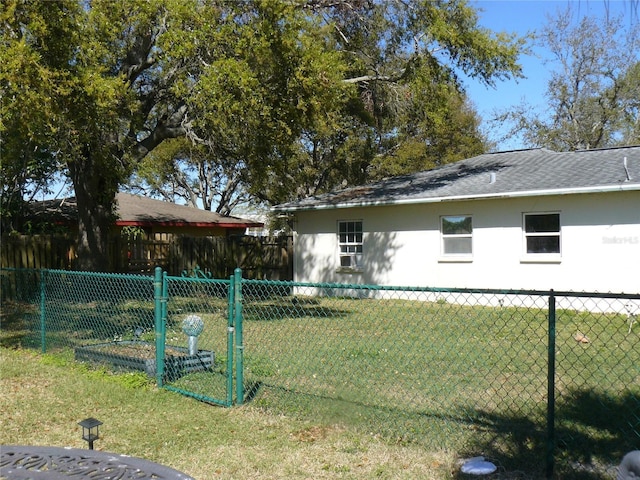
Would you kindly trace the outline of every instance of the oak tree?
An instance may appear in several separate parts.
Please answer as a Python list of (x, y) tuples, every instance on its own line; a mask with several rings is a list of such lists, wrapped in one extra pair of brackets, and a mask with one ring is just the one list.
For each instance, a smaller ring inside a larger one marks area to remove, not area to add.
[[(148, 158), (168, 158), (167, 152), (190, 151), (198, 161), (206, 158), (210, 173), (219, 167), (239, 174), (237, 181), (257, 199), (274, 202), (371, 177), (377, 158), (393, 159), (403, 144), (445, 145), (440, 137), (452, 135), (445, 125), (466, 109), (459, 72), (491, 82), (522, 74), (516, 60), (522, 43), (513, 36), (496, 35), (478, 26), (476, 12), (462, 0), (420, 2), (349, 0), (246, 1), (188, 0), (115, 0), (38, 2), (6, 0), (0, 13), (2, 51), (0, 74), (3, 181), (23, 182), (30, 175), (44, 180), (54, 171), (62, 171), (71, 181), (77, 200), (79, 215), (78, 269), (104, 270), (107, 265), (107, 237), (113, 218), (115, 193)], [(405, 127), (399, 124), (413, 117), (412, 112), (425, 112)], [(465, 118), (473, 137), (472, 115)]]

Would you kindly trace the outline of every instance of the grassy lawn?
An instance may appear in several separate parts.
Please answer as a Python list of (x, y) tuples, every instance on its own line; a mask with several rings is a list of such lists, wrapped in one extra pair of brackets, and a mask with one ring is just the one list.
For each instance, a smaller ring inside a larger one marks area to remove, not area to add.
[[(244, 302), (245, 379), (258, 385), (252, 402), (275, 410), (341, 422), (360, 431), (375, 431), (389, 438), (433, 448), (446, 447), (464, 457), (483, 454), (505, 467), (507, 478), (516, 478), (522, 470), (535, 478), (543, 478), (546, 446), (548, 323), (547, 309), (521, 306), (493, 307), (474, 305), (460, 297), (454, 302), (431, 302), (402, 299), (360, 299), (332, 297), (292, 301), (276, 298)], [(630, 426), (640, 412), (640, 355), (638, 331), (629, 332), (625, 315), (558, 310), (556, 328), (556, 438), (557, 478), (605, 478), (625, 452), (637, 446), (638, 431)], [(577, 332), (589, 337), (588, 344), (575, 341)]]
[(191, 475), (197, 479), (323, 479), (437, 479), (452, 478), (452, 471), (457, 470), (455, 452), (426, 450), (416, 445), (400, 445), (386, 442), (373, 435), (360, 434), (336, 425), (297, 420), (283, 415), (270, 414), (251, 406), (229, 409), (211, 406), (152, 386), (138, 373), (116, 375), (103, 370), (94, 370), (54, 355), (41, 355), (29, 350), (0, 348), (0, 444), (29, 444), (86, 448), (77, 422), (92, 415), (105, 423), (101, 429), (102, 438), (95, 443), (96, 449), (145, 458), (167, 465)]
[[(59, 297), (47, 296), (47, 356), (25, 348), (40, 345), (39, 316), (34, 305), (17, 304), (4, 311), (0, 339), (2, 358), (0, 405), (4, 414), (0, 426), (0, 442), (82, 446), (76, 422), (91, 415), (105, 422), (98, 448), (159, 461), (199, 478), (459, 478), (458, 459), (482, 454), (498, 464), (499, 472), (491, 478), (543, 478), (547, 442), (547, 313), (544, 297), (540, 303), (484, 306), (464, 297), (428, 300), (419, 297), (393, 298), (315, 297), (311, 295), (247, 295), (243, 304), (245, 385), (249, 398), (244, 406), (225, 410), (154, 387), (141, 373), (115, 374), (73, 362), (73, 347), (85, 344), (132, 339), (136, 327), (144, 326), (143, 340), (154, 342), (153, 305), (143, 297), (104, 298), (87, 294), (70, 302), (62, 288)], [(625, 315), (558, 310), (556, 328), (556, 438), (557, 478), (604, 479), (639, 436), (628, 419), (640, 415), (640, 329), (630, 330)], [(171, 382), (173, 386), (208, 398), (223, 399), (226, 391), (227, 301), (219, 285), (176, 281), (168, 302), (167, 345), (186, 346), (180, 323), (186, 315), (197, 314), (206, 324), (197, 346), (215, 352), (215, 368), (181, 376)], [(577, 342), (576, 334), (588, 337), (589, 342)]]

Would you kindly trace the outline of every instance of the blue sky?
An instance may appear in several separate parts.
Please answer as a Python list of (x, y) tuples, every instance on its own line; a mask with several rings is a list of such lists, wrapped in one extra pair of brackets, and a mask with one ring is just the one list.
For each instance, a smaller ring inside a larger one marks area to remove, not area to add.
[[(569, 5), (576, 14), (576, 20), (586, 15), (606, 19), (607, 15), (614, 16), (623, 15), (633, 21), (638, 21), (638, 0), (470, 0), (470, 5), (477, 9), (483, 9), (479, 12), (480, 24), (494, 31), (514, 32), (523, 35), (529, 32), (539, 31), (547, 22), (547, 15), (553, 15), (559, 11), (564, 11)], [(543, 64), (543, 59), (549, 55), (544, 49), (534, 48), (534, 55), (524, 56), (521, 60), (526, 78), (516, 81), (499, 82), (494, 90), (473, 82), (465, 82), (468, 95), (483, 119), (490, 119), (494, 110), (503, 110), (523, 102), (544, 109), (544, 95), (551, 66)], [(498, 144), (498, 150), (506, 150), (524, 148), (522, 142), (517, 138)]]

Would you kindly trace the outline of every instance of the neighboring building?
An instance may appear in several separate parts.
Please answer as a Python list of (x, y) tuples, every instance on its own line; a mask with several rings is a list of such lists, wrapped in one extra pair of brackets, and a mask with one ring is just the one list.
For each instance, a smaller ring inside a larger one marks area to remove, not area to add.
[(294, 224), (294, 280), (301, 282), (328, 282), (409, 286), (509, 289), (532, 289), (640, 293), (640, 146), (561, 153), (537, 149), (486, 154), (434, 169), (276, 206), (274, 213), (291, 215)]
[[(224, 216), (217, 213), (125, 193), (118, 193), (116, 199), (116, 219), (110, 232), (109, 247), (110, 270), (122, 272), (151, 272), (156, 265), (170, 270), (175, 274), (196, 266), (213, 268), (212, 264), (219, 265), (225, 261), (232, 262), (231, 253), (225, 253), (225, 247), (243, 237), (248, 229), (263, 228), (262, 222), (231, 216)], [(32, 203), (30, 221), (44, 226), (52, 233), (64, 230), (74, 238), (77, 230), (77, 205), (74, 197)], [(66, 241), (62, 268), (71, 268), (75, 258), (75, 245)], [(31, 255), (19, 255), (21, 267), (32, 262), (22, 260)], [(61, 258), (51, 258), (55, 265), (60, 268)], [(46, 264), (45, 260), (35, 263)]]
[[(194, 236), (225, 236), (243, 234), (250, 228), (262, 228), (264, 223), (238, 217), (226, 216), (213, 212), (121, 192), (116, 195), (116, 219), (113, 229), (116, 234), (126, 227), (138, 228), (150, 238), (159, 233), (167, 233)], [(49, 200), (34, 203), (32, 209), (35, 218), (59, 225), (65, 225), (75, 228), (77, 224), (77, 208), (75, 197), (63, 199)]]

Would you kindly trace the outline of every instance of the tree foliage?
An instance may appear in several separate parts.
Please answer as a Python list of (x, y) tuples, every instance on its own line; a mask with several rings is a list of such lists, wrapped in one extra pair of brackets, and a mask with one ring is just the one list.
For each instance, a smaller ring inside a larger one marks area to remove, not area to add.
[[(212, 87), (217, 88), (216, 97), (226, 99), (204, 114), (208, 140), (208, 153), (191, 162), (186, 157), (166, 159), (169, 164), (190, 163), (192, 175), (186, 183), (183, 169), (161, 184), (139, 175), (134, 184), (169, 197), (175, 193), (175, 185), (188, 183), (196, 188), (178, 195), (191, 201), (198, 196), (206, 209), (210, 203), (202, 186), (207, 183), (206, 172), (218, 171), (224, 177), (216, 176), (208, 192), (218, 191), (217, 184), (231, 185), (243, 192), (250, 191), (252, 199), (272, 203), (323, 192), (341, 185), (367, 182), (384, 176), (424, 169), (477, 154), (487, 149), (478, 128), (479, 120), (466, 99), (457, 74), (462, 71), (492, 84), (498, 79), (521, 75), (515, 60), (522, 45), (521, 41), (505, 35), (494, 36), (478, 27), (476, 12), (463, 2), (449, 2), (436, 6), (431, 2), (297, 2), (288, 13), (315, 20), (305, 25), (292, 23), (274, 35), (273, 18), (257, 29), (262, 34), (280, 40), (267, 46), (250, 43), (253, 54), (246, 59), (241, 71), (235, 62), (221, 61), (210, 74)], [(299, 108), (279, 111), (289, 124), (265, 124), (259, 106), (265, 97), (280, 108), (295, 98)], [(256, 151), (250, 145), (267, 144), (260, 136), (274, 127), (289, 135), (275, 149)], [(241, 180), (227, 183), (220, 165), (240, 165)], [(295, 55), (282, 56), (282, 44), (303, 41), (304, 48)], [(267, 77), (285, 80), (275, 91), (281, 98), (272, 96), (274, 91), (260, 91)], [(217, 211), (229, 211), (227, 197), (218, 195)], [(291, 82), (291, 72), (296, 79), (307, 76), (306, 87)], [(312, 73), (322, 81), (315, 86), (308, 77)], [(252, 152), (258, 154), (259, 162), (250, 162)], [(198, 105), (208, 105), (208, 96), (204, 98)], [(166, 171), (166, 166), (157, 165), (158, 172)]]
[(57, 71), (52, 63), (61, 61), (68, 53), (64, 39), (72, 36), (72, 27), (67, 19), (74, 15), (73, 8), (64, 8), (64, 18), (54, 24), (49, 23), (60, 7), (48, 2), (33, 4), (29, 12), (17, 2), (6, 2), (0, 12), (0, 154), (2, 190), (0, 200), (3, 232), (19, 227), (20, 217), (26, 203), (39, 192), (47, 189), (57, 171), (65, 152), (58, 147), (57, 136), (63, 129), (60, 113), (61, 106), (57, 98), (66, 91), (68, 79), (64, 73)]
[(184, 204), (197, 208), (215, 211), (223, 215), (229, 215), (237, 206), (250, 204), (249, 187), (244, 184), (240, 162), (231, 161), (229, 157), (217, 157), (207, 146), (189, 141), (185, 136), (165, 141), (141, 161), (127, 187), (131, 192), (158, 197), (170, 202), (180, 199)]
[(538, 40), (552, 53), (551, 63), (557, 67), (552, 73), (546, 92), (548, 115), (539, 115), (531, 105), (523, 104), (513, 111), (504, 115), (503, 119), (513, 121), (514, 132), (520, 131), (528, 145), (564, 151), (634, 144), (640, 142), (640, 112), (638, 100), (640, 96), (640, 26), (638, 22), (625, 23), (623, 17), (609, 18), (603, 22), (595, 18), (586, 16), (576, 22), (573, 10), (568, 8), (556, 17), (549, 19)]
[(235, 2), (212, 0), (114, 0), (38, 2), (7, 0), (1, 14), (3, 47), (0, 70), (3, 189), (21, 196), (30, 180), (45, 185), (52, 172), (63, 171), (71, 180), (79, 208), (79, 269), (102, 269), (106, 264), (106, 237), (113, 218), (115, 192), (136, 172), (161, 191), (170, 182), (193, 204), (194, 195), (212, 209), (216, 197), (219, 211), (228, 212), (236, 200), (247, 193), (261, 201), (277, 202), (394, 172), (423, 168), (482, 149), (475, 116), (464, 96), (459, 73), (477, 77), (488, 83), (521, 74), (517, 61), (521, 41), (513, 37), (496, 35), (478, 26), (476, 12), (463, 0), (433, 1), (299, 0), (292, 2), (262, 0)]

